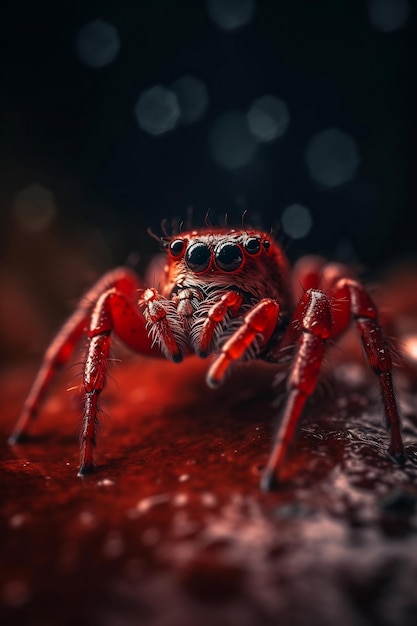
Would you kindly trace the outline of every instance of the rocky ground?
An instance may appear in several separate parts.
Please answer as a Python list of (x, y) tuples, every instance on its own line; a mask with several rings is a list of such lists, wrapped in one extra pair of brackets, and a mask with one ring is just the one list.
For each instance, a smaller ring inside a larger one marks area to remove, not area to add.
[(97, 456), (97, 473), (84, 479), (76, 478), (81, 406), (77, 390), (65, 390), (78, 385), (77, 364), (62, 374), (33, 430), (33, 440), (10, 449), (5, 443), (36, 369), (32, 364), (14, 366), (3, 370), (0, 383), (2, 402), (1, 438), (0, 573), (0, 615), (2, 624), (39, 626), (66, 625), (128, 626), (139, 623), (147, 626), (228, 625), (251, 626), (268, 624), (360, 626), (370, 624), (393, 626), (414, 624), (417, 611), (417, 400), (408, 383), (399, 376), (404, 433), (409, 462), (403, 469), (389, 460), (375, 381), (363, 366), (350, 362), (336, 366), (331, 380), (308, 406), (288, 460), (285, 482), (278, 492), (267, 494), (259, 490), (259, 476), (268, 454), (277, 417), (271, 386), (273, 374), (269, 367), (245, 367), (217, 391), (208, 390), (203, 382), (206, 363), (193, 359), (179, 366), (133, 356), (111, 367), (112, 380), (106, 393)]

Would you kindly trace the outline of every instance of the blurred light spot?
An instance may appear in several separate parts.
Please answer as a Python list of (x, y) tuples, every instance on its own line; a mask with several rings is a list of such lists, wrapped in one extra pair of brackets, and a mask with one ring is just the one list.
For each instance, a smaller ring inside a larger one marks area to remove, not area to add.
[(12, 208), (13, 214), (22, 229), (32, 232), (38, 232), (47, 229), (56, 213), (56, 208), (53, 193), (46, 188), (38, 184), (33, 184), (17, 193), (14, 199)]
[(190, 124), (202, 118), (207, 110), (209, 98), (205, 84), (200, 80), (192, 76), (184, 76), (173, 83), (172, 88), (177, 97), (181, 115), (179, 120), (184, 124)]
[(174, 506), (179, 507), (185, 506), (188, 503), (189, 499), (188, 495), (185, 493), (178, 493), (173, 496), (172, 502)]
[(96, 19), (85, 24), (80, 30), (76, 39), (76, 51), (81, 61), (91, 68), (98, 69), (103, 67), (114, 61), (120, 49), (120, 40), (118, 32), (112, 24), (100, 19)]
[(203, 506), (208, 508), (212, 508), (218, 505), (218, 501), (217, 496), (210, 492), (202, 492), (200, 498), (201, 498), (201, 502)]
[(158, 494), (144, 498), (138, 502), (136, 506), (136, 510), (140, 513), (146, 513), (150, 510), (157, 506), (164, 505), (170, 501), (170, 495), (166, 493), (161, 493), (163, 494)]
[(251, 160), (257, 147), (257, 143), (249, 131), (246, 121), (246, 117), (242, 112), (236, 111), (223, 114), (216, 120), (209, 133), (209, 150), (212, 157), (216, 162), (224, 168), (233, 170), (247, 165)]
[(82, 525), (86, 527), (90, 527), (92, 528), (96, 526), (97, 524), (97, 519), (91, 512), (87, 511), (82, 511), (79, 515), (79, 520)]
[(155, 136), (163, 134), (175, 128), (180, 117), (180, 109), (176, 94), (160, 85), (157, 85), (142, 93), (135, 108), (135, 114), (140, 127), (147, 132)]
[(255, 4), (254, 0), (207, 0), (207, 8), (210, 18), (221, 28), (225, 30), (233, 30), (241, 27), (247, 24), (251, 19), (254, 13), (255, 8)]
[(110, 479), (104, 478), (106, 479), (99, 480), (97, 483), (98, 486), (105, 487), (113, 486), (115, 485), (115, 481)]
[(14, 529), (20, 528), (25, 522), (26, 518), (25, 514), (21, 513), (16, 513), (10, 518), (9, 522), (9, 526)]
[(156, 527), (150, 527), (145, 530), (142, 534), (141, 539), (143, 544), (147, 546), (153, 546), (157, 544), (160, 540), (160, 532), (158, 528)]
[(360, 160), (355, 141), (351, 136), (344, 132), (334, 128), (331, 128), (314, 135), (310, 141), (306, 151), (306, 160), (312, 178), (324, 185), (330, 187), (334, 187), (343, 184), (353, 177), (359, 164)]
[(406, 338), (406, 339), (402, 341), (402, 346), (404, 350), (409, 357), (412, 360), (417, 362), (417, 336), (413, 335), (411, 335)]
[(5, 605), (16, 608), (21, 606), (27, 603), (30, 598), (30, 593), (27, 584), (22, 580), (12, 580), (5, 584), (1, 592), (1, 599)]
[(371, 24), (373, 27), (382, 32), (392, 32), (404, 26), (410, 13), (409, 0), (370, 0), (368, 11)]
[(111, 559), (116, 558), (120, 556), (124, 553), (125, 549), (125, 542), (120, 532), (116, 530), (113, 530), (108, 533), (103, 546), (103, 553), (105, 557)]
[(284, 232), (289, 236), (295, 239), (301, 238), (307, 235), (311, 229), (312, 225), (312, 218), (309, 209), (299, 204), (294, 204), (287, 207), (283, 212), (281, 220)]
[(285, 102), (271, 95), (267, 95), (254, 101), (249, 110), (247, 116), (248, 125), (251, 132), (259, 141), (268, 142), (273, 140), (281, 136), (286, 132), (290, 119), (288, 108)]

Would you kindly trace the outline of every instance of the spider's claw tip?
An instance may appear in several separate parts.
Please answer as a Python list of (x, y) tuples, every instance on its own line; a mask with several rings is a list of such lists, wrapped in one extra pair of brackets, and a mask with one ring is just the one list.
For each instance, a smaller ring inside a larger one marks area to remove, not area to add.
[(214, 389), (215, 389), (220, 386), (221, 382), (221, 381), (214, 378), (209, 375), (207, 375), (206, 379), (206, 383), (209, 388)]
[(21, 433), (15, 433), (10, 435), (7, 441), (9, 445), (16, 445), (23, 442), (29, 438), (25, 435)]
[(398, 464), (399, 465), (404, 466), (406, 463), (407, 459), (406, 455), (404, 451), (400, 452), (396, 452), (398, 453), (390, 452), (390, 455), (394, 462)]
[(261, 477), (260, 486), (262, 491), (266, 492), (270, 492), (278, 489), (280, 482), (276, 473), (273, 469), (266, 468), (263, 473)]
[(80, 465), (79, 470), (77, 474), (77, 476), (82, 478), (90, 474), (94, 471), (94, 465), (92, 464), (86, 464), (84, 463)]

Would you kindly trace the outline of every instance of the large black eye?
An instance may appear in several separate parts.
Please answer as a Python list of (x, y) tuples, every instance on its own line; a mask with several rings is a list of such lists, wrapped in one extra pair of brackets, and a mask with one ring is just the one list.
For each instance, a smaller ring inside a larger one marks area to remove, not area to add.
[(245, 241), (244, 245), (245, 249), (249, 254), (254, 255), (258, 254), (261, 248), (260, 240), (256, 237), (250, 237)]
[(239, 245), (229, 242), (225, 242), (216, 247), (215, 256), (216, 263), (219, 268), (224, 271), (229, 272), (236, 270), (241, 264), (243, 260), (242, 251)]
[(181, 256), (182, 255), (185, 248), (185, 240), (181, 239), (176, 239), (169, 243), (169, 251), (172, 256), (172, 257), (177, 258)]
[(195, 272), (204, 272), (208, 267), (210, 263), (211, 257), (211, 253), (209, 247), (205, 244), (201, 242), (195, 242), (189, 246), (187, 250), (185, 259), (187, 264), (189, 268)]

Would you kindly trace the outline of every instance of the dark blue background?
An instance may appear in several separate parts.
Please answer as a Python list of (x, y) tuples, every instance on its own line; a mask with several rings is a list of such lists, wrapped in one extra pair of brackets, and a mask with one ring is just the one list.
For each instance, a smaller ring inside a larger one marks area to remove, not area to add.
[[(162, 217), (185, 216), (188, 207), (193, 205), (196, 223), (202, 222), (207, 209), (220, 216), (227, 212), (231, 221), (239, 222), (243, 206), (261, 216), (266, 230), (277, 223), (284, 208), (295, 201), (306, 205), (313, 215), (313, 228), (308, 236), (289, 245), (290, 257), (309, 251), (350, 258), (371, 269), (416, 252), (414, 222), (416, 195), (415, 49), (413, 43), (415, 16), (412, 12), (405, 27), (393, 33), (380, 33), (369, 24), (365, 2), (312, 0), (259, 1), (251, 24), (233, 33), (222, 31), (209, 19), (204, 2), (179, 0), (118, 1), (82, 2), (17, 2), (10, 4), (3, 20), (3, 75), (1, 93), (1, 189), (3, 237), (7, 229), (9, 207), (15, 193), (35, 181), (52, 190), (60, 210), (58, 217), (60, 228), (99, 227), (108, 240), (115, 262), (121, 262), (131, 250), (152, 250), (155, 244), (144, 234), (148, 225), (158, 232)], [(231, 109), (247, 110), (254, 98), (271, 93), (287, 102), (291, 115), (291, 127), (283, 139), (260, 147), (249, 165), (232, 173), (221, 168), (211, 159), (206, 138), (216, 116)], [(180, 127), (161, 137), (152, 137), (140, 129), (132, 112), (141, 92), (158, 83), (168, 86), (186, 73), (205, 81), (211, 102), (204, 118), (193, 125)], [(354, 180), (332, 190), (321, 188), (310, 179), (303, 155), (311, 135), (332, 125), (354, 136), (362, 159)], [(122, 47), (114, 63), (95, 71), (80, 63), (73, 46), (79, 29), (89, 20), (101, 18), (117, 27)]]

